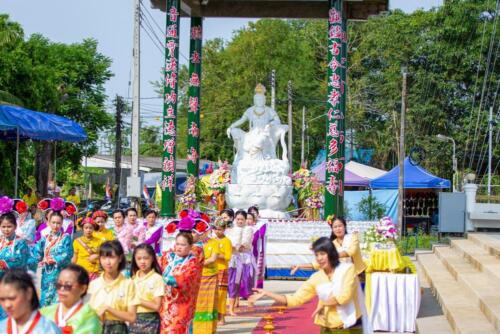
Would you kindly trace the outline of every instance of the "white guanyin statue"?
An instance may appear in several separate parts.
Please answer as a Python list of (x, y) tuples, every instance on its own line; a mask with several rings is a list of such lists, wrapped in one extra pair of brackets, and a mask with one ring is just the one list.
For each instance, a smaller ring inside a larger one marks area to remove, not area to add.
[[(286, 217), (285, 211), (292, 199), (292, 183), (289, 173), (289, 165), (287, 157), (287, 147), (285, 141), (285, 136), (288, 130), (288, 126), (281, 123), (276, 111), (265, 105), (266, 100), (265, 89), (264, 85), (258, 84), (255, 89), (254, 105), (246, 110), (241, 118), (232, 124), (227, 130), (228, 137), (233, 139), (236, 152), (231, 171), (231, 182), (228, 186), (226, 193), (226, 201), (230, 207), (244, 209), (257, 204), (263, 217), (276, 218), (282, 218)], [(277, 159), (276, 150), (279, 141), (282, 148), (282, 159)], [(245, 132), (238, 127), (249, 121), (249, 131)]]

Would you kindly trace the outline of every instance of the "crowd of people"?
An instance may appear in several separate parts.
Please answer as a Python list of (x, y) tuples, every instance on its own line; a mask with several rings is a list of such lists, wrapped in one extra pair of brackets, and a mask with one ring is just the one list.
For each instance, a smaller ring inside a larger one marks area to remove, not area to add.
[[(203, 213), (192, 210), (183, 210), (176, 219), (160, 222), (154, 209), (146, 212), (142, 221), (133, 207), (124, 211), (114, 210), (109, 220), (106, 212), (98, 210), (80, 219), (75, 219), (77, 210), (75, 204), (59, 197), (40, 200), (35, 206), (44, 213), (42, 221), (38, 225), (34, 219), (29, 219), (29, 206), (23, 200), (0, 197), (0, 332), (17, 333), (215, 333), (217, 327), (225, 324), (226, 308), (229, 315), (236, 315), (241, 300), (246, 299), (251, 307), (253, 289), (262, 288), (264, 276), (265, 224), (260, 223), (257, 207), (236, 211), (226, 209), (212, 219)], [(171, 238), (172, 244), (161, 244)], [(34, 286), (40, 281), (39, 290)]]

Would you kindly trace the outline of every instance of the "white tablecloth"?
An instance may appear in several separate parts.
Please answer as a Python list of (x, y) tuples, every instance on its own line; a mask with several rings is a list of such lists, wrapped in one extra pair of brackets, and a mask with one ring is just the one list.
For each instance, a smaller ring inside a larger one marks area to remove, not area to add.
[(418, 278), (416, 274), (371, 273), (372, 285), (372, 294), (371, 298), (372, 306), (371, 318), (372, 322), (373, 330), (393, 332), (415, 332), (416, 328), (415, 323), (419, 309), (421, 296)]

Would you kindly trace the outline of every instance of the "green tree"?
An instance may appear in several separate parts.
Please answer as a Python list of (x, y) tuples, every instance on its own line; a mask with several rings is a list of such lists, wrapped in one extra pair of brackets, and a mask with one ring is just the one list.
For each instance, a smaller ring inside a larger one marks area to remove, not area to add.
[[(78, 122), (87, 131), (88, 139), (85, 143), (75, 144), (60, 142), (55, 149), (54, 143), (46, 142), (36, 143), (29, 141), (23, 143), (21, 148), (22, 166), (20, 173), (21, 179), (26, 179), (31, 175), (35, 175), (37, 187), (42, 193), (46, 193), (49, 174), (53, 169), (52, 163), (57, 155), (58, 170), (67, 167), (78, 169), (82, 156), (96, 153), (97, 132), (112, 126), (112, 120), (105, 110), (105, 99), (104, 84), (112, 75), (109, 69), (112, 60), (97, 52), (97, 42), (91, 39), (85, 40), (81, 43), (65, 44), (52, 42), (40, 35), (34, 34), (24, 41), (22, 30), (18, 24), (12, 23), (6, 15), (1, 15), (0, 20), (0, 36), (13, 34), (4, 32), (14, 29), (18, 38), (4, 38), (5, 45), (0, 48), (0, 90), (18, 99), (18, 104), (30, 109), (62, 115)], [(5, 141), (0, 147), (2, 151), (4, 172), (7, 176), (13, 174), (14, 165), (13, 144)], [(14, 182), (9, 178), (1, 178), (0, 189), (4, 192), (12, 192)]]

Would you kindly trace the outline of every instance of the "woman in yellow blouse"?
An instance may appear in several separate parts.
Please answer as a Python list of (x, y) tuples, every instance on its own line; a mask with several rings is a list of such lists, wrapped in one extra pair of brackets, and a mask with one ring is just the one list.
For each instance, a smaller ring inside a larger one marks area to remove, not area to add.
[(137, 305), (137, 318), (135, 323), (129, 326), (129, 334), (155, 333), (159, 333), (160, 327), (160, 322), (159, 311), (162, 299), (165, 293), (165, 286), (161, 274), (161, 270), (155, 255), (155, 252), (152, 246), (147, 244), (140, 244), (135, 248), (132, 256), (131, 269), (131, 273), (132, 279), (135, 285), (136, 291), (140, 304)]
[(225, 235), (225, 230), (228, 223), (219, 217), (215, 222), (214, 231), (215, 236), (214, 240), (218, 243), (218, 256), (216, 261), (216, 265), (218, 273), (217, 292), (217, 308), (219, 323), (219, 325), (225, 325), (225, 319), (228, 289), (228, 267), (232, 254), (232, 243)]
[(106, 224), (108, 217), (107, 213), (103, 211), (99, 210), (92, 214), (92, 218), (93, 220), (96, 224), (97, 228), (94, 234), (95, 237), (103, 240), (103, 242), (112, 240), (116, 239), (114, 233), (111, 229), (106, 228)]
[(91, 281), (97, 278), (99, 274), (99, 248), (103, 242), (101, 239), (94, 237), (94, 232), (96, 228), (95, 222), (89, 217), (88, 217), (83, 220), (81, 224), (83, 231), (83, 236), (74, 240), (73, 245), (74, 254), (72, 260), (72, 262), (82, 266), (88, 273)]
[[(331, 225), (332, 231), (330, 238), (334, 245), (338, 253), (339, 259), (342, 262), (349, 262), (354, 264), (355, 270), (357, 275), (361, 274), (366, 270), (366, 265), (362, 258), (359, 242), (359, 236), (357, 232), (351, 234), (347, 234), (347, 227), (345, 219), (341, 217), (337, 217), (333, 219), (327, 219), (328, 223)], [(313, 262), (312, 264), (301, 264), (292, 266), (291, 275), (294, 275), (298, 269), (311, 269), (318, 270), (319, 267), (317, 263)]]
[(120, 242), (115, 240), (105, 242), (100, 246), (99, 257), (100, 264), (103, 270), (103, 274), (97, 279), (90, 283), (88, 292), (90, 295), (89, 305), (95, 310), (97, 314), (103, 322), (103, 334), (128, 333), (126, 322), (132, 325), (136, 320), (136, 308), (139, 303), (136, 297), (135, 285), (131, 279), (125, 278), (121, 272), (125, 267), (126, 263), (123, 248)]
[[(312, 246), (320, 270), (313, 274), (294, 294), (284, 295), (277, 294), (261, 289), (254, 289), (255, 293), (251, 298), (253, 302), (265, 296), (289, 307), (296, 307), (308, 302), (317, 296), (320, 297), (317, 310), (314, 313), (314, 323), (322, 328), (320, 333), (324, 334), (335, 333), (363, 333), (360, 326), (361, 320), (361, 308), (357, 298), (360, 293), (358, 290), (359, 285), (353, 264), (347, 264), (341, 269), (338, 254), (329, 238), (323, 237), (314, 242)], [(320, 291), (329, 291), (321, 296)], [(332, 285), (340, 287), (331, 289)]]

